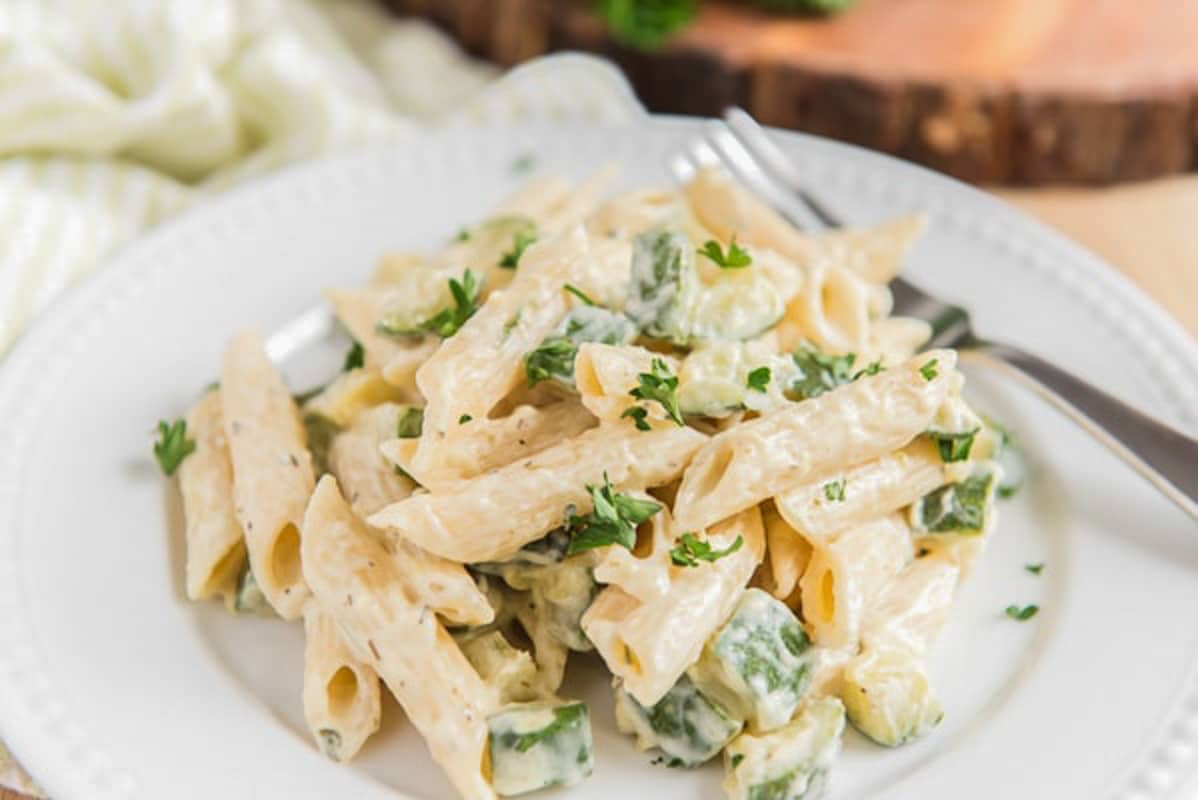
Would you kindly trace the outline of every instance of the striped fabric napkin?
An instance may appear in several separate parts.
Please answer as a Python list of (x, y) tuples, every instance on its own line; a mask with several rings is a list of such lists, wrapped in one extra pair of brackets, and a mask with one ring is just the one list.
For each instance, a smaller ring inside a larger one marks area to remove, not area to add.
[[(642, 112), (623, 77), (607, 63), (576, 55), (549, 57), (519, 68), (493, 84), (494, 70), (466, 59), (441, 33), (421, 22), (394, 20), (370, 0), (5, 0), (0, 5), (0, 358), (34, 317), (67, 288), (94, 270), (113, 252), (154, 224), (235, 184), (297, 161), (361, 146), (403, 142), (427, 124), (475, 125), (553, 118), (626, 119)], [(0, 743), (0, 784), (30, 792), (38, 791)]]

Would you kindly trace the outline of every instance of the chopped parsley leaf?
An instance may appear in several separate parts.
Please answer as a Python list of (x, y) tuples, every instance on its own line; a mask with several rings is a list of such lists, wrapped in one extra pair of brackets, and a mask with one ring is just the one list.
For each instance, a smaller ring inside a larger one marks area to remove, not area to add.
[(840, 356), (826, 354), (808, 343), (801, 343), (792, 356), (802, 375), (791, 383), (789, 390), (801, 399), (813, 398), (853, 381), (856, 377), (852, 371), (857, 355), (850, 353)]
[(403, 439), (420, 438), (422, 431), (424, 409), (420, 407), (409, 406), (399, 413), (397, 421), (397, 437)]
[(527, 153), (515, 158), (511, 165), (511, 173), (518, 175), (525, 174), (533, 170), (536, 165), (536, 158), (532, 153)]
[(723, 269), (737, 269), (744, 268), (752, 264), (752, 258), (748, 251), (740, 247), (733, 236), (726, 254), (716, 240), (708, 240), (698, 252), (716, 264)]
[(678, 379), (662, 359), (654, 358), (651, 363), (651, 372), (638, 374), (639, 385), (628, 393), (637, 399), (658, 402), (672, 421), (681, 426), (685, 425), (679, 408), (678, 391)]
[(460, 243), (468, 242), (472, 237), (471, 231), (463, 226), (455, 236), (453, 241)]
[(463, 425), (473, 420), (472, 416), (468, 414), (464, 414), (460, 416), (458, 421), (459, 425)]
[(637, 429), (643, 431), (650, 431), (651, 427), (647, 421), (647, 410), (640, 406), (631, 406), (621, 414), (621, 418), (632, 418)]
[(731, 756), (730, 763), (731, 769), (734, 770), (738, 767), (745, 757), (743, 753), (736, 753)]
[(688, 532), (682, 534), (677, 543), (669, 552), (672, 563), (678, 566), (687, 567), (697, 567), (700, 561), (713, 562), (733, 553), (740, 549), (743, 544), (743, 537), (739, 535), (733, 543), (723, 550), (713, 549), (709, 543), (698, 538), (694, 533)]
[(354, 340), (350, 349), (346, 355), (342, 369), (343, 372), (348, 372), (354, 369), (361, 368), (365, 365), (365, 352), (363, 347), (360, 342)]
[(920, 373), (926, 381), (930, 382), (939, 376), (938, 365), (938, 359), (931, 359), (919, 368)]
[(771, 371), (769, 367), (763, 366), (752, 370), (748, 373), (747, 380), (747, 388), (751, 390), (763, 393), (767, 392), (767, 387), (771, 380)]
[(388, 335), (403, 336), (419, 335), (425, 332), (431, 333), (443, 338), (450, 338), (472, 317), (480, 305), (481, 285), (471, 270), (466, 269), (461, 281), (450, 277), (448, 283), (454, 307), (444, 308), (431, 317), (412, 328), (401, 328), (385, 319), (377, 324), (376, 328), (380, 332)]
[(577, 345), (569, 336), (561, 335), (548, 337), (535, 349), (526, 354), (524, 360), (528, 385), (531, 387), (556, 375), (571, 375), (573, 371), (573, 364), (577, 351)]
[(839, 480), (827, 483), (823, 485), (823, 491), (827, 500), (834, 502), (843, 502), (846, 498), (846, 482), (844, 478)]
[(968, 459), (976, 436), (981, 428), (977, 428), (969, 432), (955, 433), (929, 432), (928, 435), (937, 445), (941, 459), (945, 463), (952, 463)]
[(498, 264), (499, 267), (507, 269), (516, 269), (526, 249), (537, 240), (536, 234), (526, 230), (518, 230), (513, 236), (513, 244), (512, 249), (503, 254)]
[(875, 360), (869, 364), (863, 369), (854, 374), (852, 380), (856, 380), (862, 377), (877, 375), (885, 369), (880, 360)]
[(575, 296), (583, 303), (588, 306), (596, 306), (595, 302), (581, 290), (572, 284), (564, 284), (563, 290)]
[(1025, 565), (1025, 570), (1031, 574), (1039, 576), (1042, 572), (1044, 568), (1044, 563), (1037, 563), (1035, 564), (1029, 564)]
[(662, 506), (656, 502), (636, 498), (614, 491), (605, 472), (603, 486), (585, 485), (592, 500), (593, 510), (588, 514), (580, 516), (575, 514), (572, 507), (568, 510), (565, 528), (571, 535), (568, 555), (609, 545), (618, 544), (631, 550), (636, 545), (636, 527), (660, 511)]
[(161, 469), (166, 476), (172, 476), (183, 460), (195, 450), (196, 445), (195, 441), (187, 437), (187, 425), (185, 419), (178, 419), (171, 423), (159, 420), (157, 428), (158, 439), (153, 446), (153, 453)]
[(1009, 605), (1005, 610), (1005, 614), (1010, 618), (1022, 622), (1030, 619), (1038, 613), (1039, 607), (1034, 604), (1021, 607), (1014, 605)]

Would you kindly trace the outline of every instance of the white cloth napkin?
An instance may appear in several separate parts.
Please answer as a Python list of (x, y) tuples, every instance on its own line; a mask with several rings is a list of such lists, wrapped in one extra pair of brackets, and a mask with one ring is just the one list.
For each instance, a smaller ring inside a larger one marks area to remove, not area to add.
[[(30, 321), (64, 290), (100, 266), (111, 253), (163, 219), (238, 182), (300, 160), (361, 146), (403, 142), (427, 124), (490, 124), (548, 118), (628, 119), (642, 111), (621, 74), (605, 62), (579, 55), (552, 56), (520, 67), (496, 82), (494, 69), (471, 61), (437, 30), (421, 22), (393, 19), (370, 0), (6, 0), (0, 4), (0, 358)], [(0, 743), (0, 784), (35, 794), (37, 789)]]

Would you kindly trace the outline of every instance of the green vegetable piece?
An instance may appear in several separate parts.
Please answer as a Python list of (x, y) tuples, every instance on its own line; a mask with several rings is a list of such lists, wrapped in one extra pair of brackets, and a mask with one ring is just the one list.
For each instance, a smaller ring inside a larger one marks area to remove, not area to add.
[(975, 429), (970, 431), (955, 433), (946, 433), (934, 431), (929, 431), (927, 435), (936, 443), (942, 462), (949, 463), (967, 460), (973, 447), (975, 439), (980, 429)]
[(178, 419), (171, 423), (160, 420), (157, 427), (158, 439), (153, 446), (153, 453), (163, 473), (167, 476), (173, 475), (184, 459), (194, 451), (196, 446), (195, 441), (187, 437), (187, 422), (183, 419)]
[(553, 786), (573, 786), (589, 776), (593, 769), (592, 737), (589, 717), (585, 703), (576, 702), (563, 704), (533, 703), (509, 706), (487, 717), (493, 789), (502, 796), (520, 795)]
[(622, 43), (636, 48), (649, 50), (657, 47), (674, 32), (691, 21), (697, 12), (698, 0), (595, 0), (596, 12), (608, 25), (614, 38)]
[(323, 728), (318, 731), (321, 750), (326, 757), (335, 762), (340, 761), (340, 751), (342, 744), (342, 739), (338, 731), (328, 728)]
[(799, 375), (788, 388), (789, 392), (795, 395), (799, 400), (812, 398), (851, 382), (868, 370), (854, 373), (853, 368), (857, 355), (850, 353), (841, 356), (827, 355), (809, 343), (801, 343), (793, 354), (793, 358), (799, 370)]
[(303, 415), (303, 425), (306, 433), (307, 447), (312, 457), (312, 466), (317, 478), (329, 472), (328, 459), (329, 450), (336, 435), (341, 432), (341, 428), (333, 421), (322, 414), (310, 412)]
[(716, 702), (736, 715), (746, 719), (759, 731), (769, 731), (788, 723), (806, 691), (815, 667), (816, 652), (797, 618), (784, 604), (763, 591), (753, 588), (745, 592), (729, 620), (708, 640), (699, 659), (688, 673), (697, 686)]
[(461, 280), (449, 278), (447, 282), (452, 305), (439, 309), (425, 319), (412, 319), (396, 312), (385, 313), (376, 327), (380, 333), (396, 336), (421, 336), (430, 333), (446, 339), (452, 336), (474, 315), (480, 305), (482, 282), (471, 270), (466, 269)]
[(528, 652), (512, 646), (500, 630), (493, 629), (474, 636), (470, 636), (459, 642), (460, 649), (482, 680), (499, 691), (500, 703), (525, 702), (535, 700), (538, 694), (536, 665)]
[(743, 537), (739, 535), (732, 544), (721, 550), (715, 549), (707, 542), (700, 539), (692, 532), (685, 532), (679, 538), (676, 544), (669, 552), (672, 563), (678, 566), (687, 567), (697, 567), (702, 562), (714, 562), (739, 550), (743, 544)]
[(647, 709), (621, 688), (616, 689), (616, 720), (621, 731), (636, 735), (640, 748), (658, 747), (669, 757), (671, 766), (695, 767), (713, 758), (742, 728), (743, 720), (726, 710), (697, 687), (688, 676), (684, 674), (659, 702)]
[(1025, 570), (1031, 574), (1038, 576), (1041, 574), (1044, 568), (1044, 563), (1037, 563), (1035, 564), (1028, 564), (1024, 566)]
[(725, 750), (725, 778), (723, 786), (728, 800), (821, 800), (826, 794), (830, 769), (839, 755), (845, 720), (844, 706), (835, 697), (825, 697), (808, 705), (794, 720), (778, 730), (760, 735), (745, 733), (735, 739)]
[(829, 482), (823, 485), (823, 492), (826, 499), (831, 502), (842, 502), (846, 500), (846, 479), (840, 479), (840, 480)]
[(346, 372), (363, 367), (365, 363), (365, 352), (363, 346), (355, 339), (352, 343), (350, 350), (347, 353), (343, 364), (342, 371)]
[(748, 252), (739, 246), (733, 236), (730, 242), (726, 254), (716, 240), (708, 240), (698, 252), (716, 264), (722, 269), (739, 269), (744, 268), (752, 264), (752, 258)]
[(257, 582), (247, 559), (240, 574), (232, 603), (232, 610), (237, 613), (273, 616), (274, 612)]
[(957, 483), (948, 484), (933, 491), (912, 505), (912, 525), (918, 530), (933, 533), (981, 534), (985, 528), (987, 510), (993, 500), (996, 480), (996, 470), (981, 464), (969, 477)]
[(746, 385), (748, 389), (761, 393), (765, 393), (771, 380), (771, 371), (769, 367), (762, 366), (750, 371), (747, 377)]
[(536, 165), (536, 159), (534, 155), (530, 154), (523, 154), (515, 159), (512, 163), (511, 168), (511, 172), (516, 175), (521, 175), (526, 174), (534, 169)]
[(853, 660), (845, 669), (841, 693), (850, 722), (867, 737), (884, 746), (895, 747), (923, 736), (942, 721), (943, 712), (932, 690), (919, 658), (904, 651), (868, 651)]
[(415, 406), (403, 406), (399, 413), (397, 420), (397, 437), (403, 439), (420, 438), (422, 431), (424, 408)]
[(938, 359), (931, 359), (920, 367), (919, 371), (925, 381), (930, 382), (939, 376), (938, 363)]
[(757, 5), (761, 6), (768, 10), (780, 12), (833, 15), (844, 11), (855, 4), (856, 0), (756, 0)]
[(584, 305), (591, 306), (596, 306), (597, 304), (579, 288), (571, 284), (564, 284), (563, 290), (579, 299)]
[(641, 431), (648, 431), (652, 430), (651, 425), (647, 422), (648, 413), (646, 409), (640, 406), (633, 406), (624, 410), (621, 414), (621, 418), (632, 418), (637, 429)]
[(592, 499), (593, 509), (589, 514), (577, 516), (572, 509), (568, 512), (566, 527), (572, 537), (568, 553), (573, 554), (587, 550), (615, 544), (619, 544), (631, 550), (636, 544), (636, 527), (661, 510), (662, 506), (658, 503), (615, 492), (605, 473), (603, 487), (588, 484), (586, 488)]
[(1021, 607), (1014, 605), (1009, 605), (1005, 610), (1005, 614), (1010, 618), (1021, 622), (1029, 620), (1038, 613), (1039, 607), (1034, 604)]
[(692, 250), (684, 233), (667, 230), (656, 230), (640, 234), (634, 239), (629, 291), (625, 312), (647, 336), (667, 340), (683, 346), (689, 344), (691, 310), (700, 288)]
[(656, 402), (664, 409), (668, 417), (681, 427), (685, 424), (680, 411), (678, 396), (678, 379), (663, 360), (659, 358), (653, 358), (650, 373), (639, 373), (638, 378), (639, 385), (628, 393), (633, 397), (642, 400)]
[(529, 386), (534, 386), (545, 380), (552, 380), (574, 389), (574, 361), (579, 346), (586, 341), (613, 345), (626, 344), (632, 341), (637, 334), (636, 326), (622, 314), (599, 307), (584, 305), (574, 307), (551, 334), (534, 350), (526, 354), (524, 360), (526, 377)]
[(498, 263), (499, 267), (506, 269), (516, 269), (525, 250), (538, 240), (534, 232), (521, 230), (516, 232), (513, 237), (512, 249), (503, 254)]

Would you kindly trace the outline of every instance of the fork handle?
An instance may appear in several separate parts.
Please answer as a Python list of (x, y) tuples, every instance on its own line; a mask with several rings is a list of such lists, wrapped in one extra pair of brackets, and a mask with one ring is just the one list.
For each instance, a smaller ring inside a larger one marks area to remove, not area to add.
[(978, 342), (974, 347), (962, 348), (961, 355), (963, 359), (976, 361), (1006, 373), (1030, 387), (1110, 449), (1192, 517), (1198, 518), (1198, 440), (1159, 422), (1103, 391), (1037, 356), (1009, 345)]

